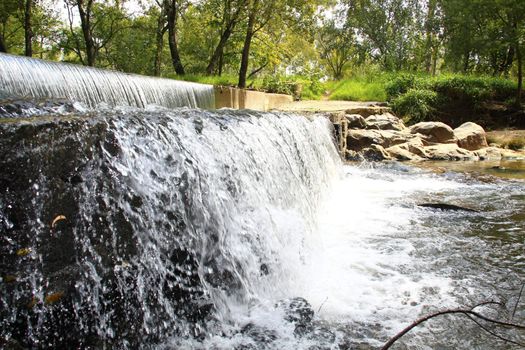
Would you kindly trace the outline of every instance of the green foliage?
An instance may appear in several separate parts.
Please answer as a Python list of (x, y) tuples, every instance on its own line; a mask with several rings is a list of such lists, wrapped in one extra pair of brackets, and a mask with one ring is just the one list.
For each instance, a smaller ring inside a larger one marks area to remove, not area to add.
[(405, 93), (401, 94), (392, 101), (391, 106), (393, 111), (404, 118), (410, 123), (416, 123), (422, 121), (427, 120), (435, 110), (435, 106), (438, 99), (438, 94), (432, 90), (409, 88)]
[(516, 83), (506, 79), (483, 76), (456, 75), (444, 75), (436, 77), (403, 73), (397, 75), (393, 75), (386, 85), (387, 98), (392, 104), (394, 111), (406, 117), (412, 121), (421, 121), (436, 118), (436, 111), (451, 114), (473, 114), (486, 103), (493, 101), (506, 101), (512, 97), (516, 89)]
[(277, 75), (268, 75), (263, 78), (263, 87), (267, 92), (274, 93), (279, 93), (293, 95), (295, 91), (295, 83), (289, 80), (285, 77), (281, 75), (275, 74)]
[(166, 75), (167, 78), (170, 78), (180, 80), (195, 82), (204, 84), (208, 84), (218, 86), (235, 86), (237, 83), (237, 77), (234, 75), (210, 76), (191, 74), (187, 74), (183, 76), (179, 76), (173, 73), (171, 73)]
[(336, 82), (332, 82), (329, 86), (330, 92), (331, 90), (330, 100), (339, 100), (362, 101), (385, 101), (387, 96), (384, 87), (384, 85), (381, 81), (369, 82), (357, 79), (346, 79)]
[(522, 149), (525, 148), (525, 140), (523, 139), (513, 139), (507, 144), (507, 148), (517, 151)]
[(385, 90), (389, 100), (391, 100), (403, 94), (407, 93), (408, 90), (416, 88), (417, 85), (419, 85), (416, 81), (416, 76), (412, 74), (407, 74), (403, 73), (396, 76), (390, 80), (386, 83)]

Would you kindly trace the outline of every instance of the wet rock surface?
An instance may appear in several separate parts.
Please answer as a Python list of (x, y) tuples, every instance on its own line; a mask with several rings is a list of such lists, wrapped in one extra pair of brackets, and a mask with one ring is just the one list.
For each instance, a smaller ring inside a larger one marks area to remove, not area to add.
[[(152, 207), (147, 194), (134, 191), (115, 163), (122, 153), (121, 145), (111, 129), (112, 119), (77, 117), (54, 117), (18, 122), (0, 122), (0, 230), (0, 338), (9, 340), (6, 346), (26, 348), (135, 348), (140, 344), (157, 342), (166, 334), (179, 331), (179, 320), (186, 320), (197, 328), (213, 309), (206, 294), (198, 272), (201, 259), (192, 244), (185, 237), (186, 225), (181, 212), (173, 211), (166, 204), (178, 197), (183, 201), (183, 192), (168, 198), (166, 193), (159, 193), (158, 207)], [(165, 222), (148, 221), (149, 230), (163, 230), (171, 239), (157, 249), (159, 271), (151, 275), (143, 256), (150, 244), (140, 234), (146, 228), (141, 220), (151, 209), (170, 218)], [(187, 179), (180, 178), (181, 188)]]
[(0, 118), (22, 118), (44, 116), (48, 116), (51, 114), (61, 114), (59, 115), (85, 111), (85, 107), (78, 103), (74, 103), (66, 100), (55, 99), (51, 100), (17, 99), (0, 99)]

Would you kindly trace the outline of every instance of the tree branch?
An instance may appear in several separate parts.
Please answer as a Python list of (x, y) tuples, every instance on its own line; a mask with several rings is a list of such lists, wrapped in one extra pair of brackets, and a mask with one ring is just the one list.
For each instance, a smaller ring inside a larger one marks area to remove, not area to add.
[[(423, 317), (417, 320), (408, 326), (398, 333), (387, 342), (380, 350), (386, 350), (390, 348), (394, 343), (411, 330), (417, 326), (435, 317), (450, 314), (460, 314), (465, 315), (472, 319), (474, 317), (478, 318), (487, 322), (495, 324), (506, 327), (510, 327), (520, 329), (525, 329), (525, 325), (518, 324), (497, 320), (484, 316), (477, 312), (472, 311), (477, 307), (490, 304), (494, 304), (501, 305), (500, 303), (490, 301), (478, 304), (469, 309), (449, 309), (433, 313), (429, 315)], [(496, 337), (504, 341), (509, 342), (516, 344), (514, 341), (500, 336)], [(474, 322), (479, 325), (475, 320)], [(486, 332), (487, 330), (482, 327)]]

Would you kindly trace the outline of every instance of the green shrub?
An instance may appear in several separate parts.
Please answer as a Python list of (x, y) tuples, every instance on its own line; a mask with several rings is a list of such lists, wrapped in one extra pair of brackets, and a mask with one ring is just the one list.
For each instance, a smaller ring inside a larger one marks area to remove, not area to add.
[(288, 80), (283, 76), (276, 74), (274, 75), (268, 75), (263, 78), (262, 88), (268, 92), (273, 93), (278, 93), (294, 95), (295, 83)]
[(385, 88), (388, 100), (392, 100), (401, 95), (406, 93), (409, 90), (417, 87), (417, 80), (415, 75), (403, 73), (402, 74), (396, 75), (387, 82)]
[(417, 89), (411, 88), (405, 93), (399, 96), (392, 101), (391, 105), (394, 112), (405, 119), (410, 123), (416, 123), (422, 121), (427, 120), (434, 110), (438, 97), (437, 93), (431, 90), (425, 89)]
[(507, 143), (506, 147), (512, 150), (513, 150), (517, 151), (522, 149), (525, 148), (525, 141), (524, 139), (514, 138)]

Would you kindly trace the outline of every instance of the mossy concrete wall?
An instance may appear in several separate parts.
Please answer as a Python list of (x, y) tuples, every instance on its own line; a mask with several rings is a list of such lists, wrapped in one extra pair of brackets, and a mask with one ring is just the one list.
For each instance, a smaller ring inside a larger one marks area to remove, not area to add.
[(215, 104), (216, 108), (250, 109), (262, 111), (266, 111), (272, 109), (277, 109), (281, 106), (291, 102), (293, 102), (293, 97), (289, 95), (268, 93), (257, 91), (247, 90), (230, 87), (216, 86), (215, 89)]

